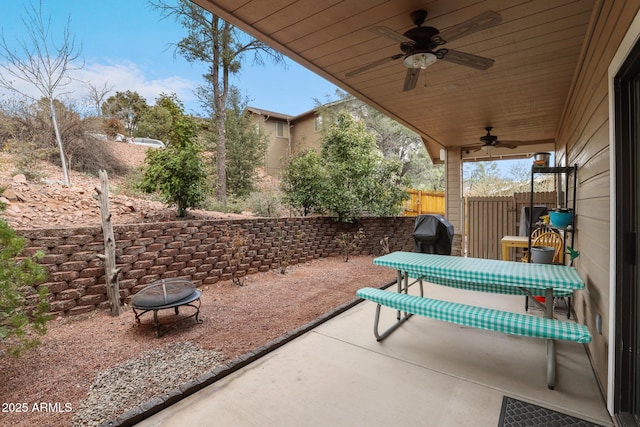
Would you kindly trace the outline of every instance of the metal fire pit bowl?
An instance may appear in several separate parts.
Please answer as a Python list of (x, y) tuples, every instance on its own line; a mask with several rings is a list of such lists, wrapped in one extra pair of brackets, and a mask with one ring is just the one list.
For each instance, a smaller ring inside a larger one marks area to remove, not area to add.
[[(199, 319), (201, 291), (197, 289), (193, 283), (185, 279), (175, 278), (169, 278), (156, 281), (142, 289), (133, 296), (131, 302), (137, 324), (140, 324), (140, 317), (148, 312), (153, 311), (154, 315), (153, 323), (156, 329), (156, 334), (159, 338), (162, 334), (161, 329), (161, 325), (158, 318), (158, 310), (174, 308), (176, 319), (173, 323), (193, 316), (198, 324), (203, 322)], [(179, 310), (183, 306), (187, 306), (196, 310), (193, 314), (182, 319), (178, 318)]]

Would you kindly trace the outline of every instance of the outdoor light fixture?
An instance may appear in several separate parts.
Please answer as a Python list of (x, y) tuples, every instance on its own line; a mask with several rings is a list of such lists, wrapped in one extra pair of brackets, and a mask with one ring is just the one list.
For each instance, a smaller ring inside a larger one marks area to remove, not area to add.
[(483, 148), (487, 155), (491, 156), (491, 154), (493, 150), (495, 147), (492, 145), (485, 145)]
[(414, 69), (426, 69), (430, 65), (437, 61), (437, 56), (429, 51), (425, 53), (415, 53), (407, 56), (404, 60), (404, 64), (407, 68)]

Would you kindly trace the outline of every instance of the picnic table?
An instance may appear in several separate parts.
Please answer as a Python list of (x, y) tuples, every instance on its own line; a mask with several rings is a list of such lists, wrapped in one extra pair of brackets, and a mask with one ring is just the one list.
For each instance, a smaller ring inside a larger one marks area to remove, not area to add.
[[(356, 295), (378, 304), (374, 321), (374, 333), (379, 342), (383, 340), (414, 314), (425, 316), (457, 324), (522, 336), (547, 339), (547, 385), (551, 390), (555, 385), (555, 338), (588, 344), (592, 338), (586, 326), (573, 322), (554, 319), (553, 304), (554, 291), (576, 291), (584, 288), (584, 282), (573, 267), (547, 264), (517, 263), (506, 261), (405, 252), (395, 252), (374, 259), (373, 264), (397, 269), (397, 292), (393, 292), (371, 288), (360, 289)], [(510, 312), (424, 297), (423, 281), (445, 286), (488, 293), (536, 296), (545, 296), (545, 317)], [(397, 309), (397, 321), (383, 333), (378, 332), (381, 305)], [(417, 282), (420, 287), (420, 295), (408, 295), (408, 289)], [(409, 277), (416, 279), (410, 284)]]

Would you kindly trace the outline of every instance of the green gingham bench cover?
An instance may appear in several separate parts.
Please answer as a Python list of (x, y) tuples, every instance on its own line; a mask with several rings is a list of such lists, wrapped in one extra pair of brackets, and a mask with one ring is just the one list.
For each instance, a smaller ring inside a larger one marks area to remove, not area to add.
[[(512, 295), (521, 295), (525, 294), (524, 288), (511, 285), (500, 285), (489, 283), (480, 283), (456, 280), (426, 275), (418, 276), (409, 272), (410, 277), (414, 277), (430, 283), (455, 288), (474, 291), (489, 293)], [(531, 296), (546, 296), (546, 289), (542, 288), (527, 288)], [(573, 290), (554, 289), (554, 296), (559, 297), (573, 296)]]
[(357, 291), (357, 296), (394, 309), (460, 325), (528, 337), (543, 338), (573, 341), (580, 343), (589, 343), (592, 339), (590, 332), (586, 326), (572, 322), (552, 319), (523, 314), (507, 312), (486, 308), (394, 292), (373, 288), (362, 288)]
[(384, 266), (408, 273), (411, 277), (420, 278), (431, 283), (469, 290), (494, 293), (518, 295), (523, 293), (521, 288), (526, 288), (534, 295), (544, 296), (546, 288), (552, 287), (556, 296), (570, 296), (574, 290), (584, 289), (584, 283), (574, 268), (560, 265), (527, 263), (441, 255), (409, 252), (394, 252), (374, 259), (373, 264)]

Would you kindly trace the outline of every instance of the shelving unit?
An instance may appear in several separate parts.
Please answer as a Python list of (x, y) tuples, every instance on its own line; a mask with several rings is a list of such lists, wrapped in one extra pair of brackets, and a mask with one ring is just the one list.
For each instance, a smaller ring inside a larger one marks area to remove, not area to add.
[[(530, 201), (529, 210), (529, 226), (528, 253), (531, 254), (531, 235), (535, 226), (533, 215), (534, 193), (534, 179), (537, 174), (553, 174), (560, 178), (564, 178), (564, 192), (559, 182), (556, 187), (558, 192), (558, 196), (557, 207), (572, 209), (573, 213), (571, 223), (566, 227), (560, 228), (547, 225), (547, 228), (561, 232), (566, 247), (567, 239), (570, 235), (572, 249), (574, 246), (574, 238), (576, 211), (575, 209), (576, 201), (577, 170), (578, 166), (575, 163), (573, 166), (549, 167), (532, 166), (531, 175)], [(569, 184), (571, 176), (573, 179), (573, 184), (572, 199), (569, 198)], [(527, 259), (532, 263), (532, 256)]]

